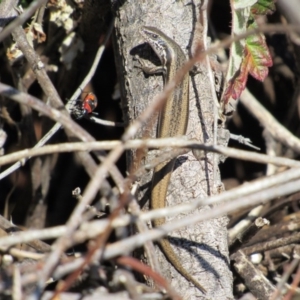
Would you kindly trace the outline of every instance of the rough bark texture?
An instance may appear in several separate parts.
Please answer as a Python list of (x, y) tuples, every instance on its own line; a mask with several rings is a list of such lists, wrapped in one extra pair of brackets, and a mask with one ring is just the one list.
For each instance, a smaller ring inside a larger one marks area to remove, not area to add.
[[(134, 68), (135, 62), (134, 55), (149, 55), (148, 47), (144, 47), (144, 42), (139, 32), (140, 27), (144, 25), (156, 27), (175, 40), (181, 46), (188, 58), (199, 11), (199, 1), (175, 1), (157, 0), (155, 1), (128, 1), (115, 8), (115, 36), (116, 58), (122, 94), (122, 103), (125, 121), (130, 122), (136, 118), (149, 104), (155, 95), (163, 89), (163, 80), (161, 76), (146, 76), (139, 68)], [(207, 295), (203, 295), (200, 291), (187, 281), (172, 267), (158, 248), (156, 250), (162, 273), (172, 284), (177, 291), (186, 299), (232, 299), (232, 277), (229, 267), (227, 240), (227, 216), (194, 225), (172, 233), (170, 241), (182, 264), (208, 291)], [(188, 155), (178, 156), (169, 187), (167, 201), (167, 205), (172, 206), (180, 203), (203, 198), (216, 192), (221, 192), (223, 188), (218, 172), (215, 181), (215, 188), (213, 188), (213, 177), (212, 158), (209, 154), (207, 160), (198, 161), (190, 151)], [(201, 72), (196, 75), (190, 77), (190, 116), (187, 134), (188, 138), (211, 143), (213, 139), (213, 103), (206, 66), (201, 66)], [(140, 186), (139, 199), (142, 205), (149, 199), (152, 173), (140, 179)], [(150, 122), (151, 126), (145, 127), (138, 137), (156, 137), (156, 122)], [(157, 152), (151, 150), (143, 163), (152, 159)], [(192, 213), (204, 213), (211, 208), (204, 207)], [(134, 161), (135, 151), (129, 154), (129, 162)], [(167, 221), (172, 221), (187, 216), (183, 214)]]

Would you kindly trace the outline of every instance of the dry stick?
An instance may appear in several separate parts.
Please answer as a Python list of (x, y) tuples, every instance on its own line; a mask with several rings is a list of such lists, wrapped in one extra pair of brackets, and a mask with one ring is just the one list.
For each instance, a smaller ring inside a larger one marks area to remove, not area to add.
[[(121, 211), (125, 206), (128, 202), (127, 191), (129, 190), (125, 186), (125, 191), (121, 197), (119, 201), (119, 205), (114, 209), (108, 217), (108, 223), (103, 232), (103, 234), (97, 236), (94, 241), (94, 245), (91, 247), (86, 255), (82, 264), (64, 280), (63, 284), (57, 286), (53, 299), (58, 296), (62, 292), (70, 288), (71, 286), (82, 272), (86, 266), (90, 264), (93, 259), (99, 261), (101, 258), (102, 253), (106, 243), (113, 229), (111, 225), (114, 219), (120, 215)], [(56, 243), (56, 247), (62, 249), (64, 246), (66, 249), (66, 244), (64, 240), (60, 239), (61, 240)], [(77, 206), (75, 210), (78, 212), (80, 210), (80, 206)], [(54, 260), (57, 258), (53, 255), (52, 258)], [(40, 280), (39, 283), (45, 284)], [(70, 227), (68, 227), (67, 230), (70, 231)], [(73, 215), (69, 218), (72, 219)], [(74, 224), (74, 218), (73, 220), (73, 226)], [(92, 179), (89, 184), (90, 186)]]
[[(209, 78), (210, 88), (211, 96), (212, 94), (213, 104), (214, 121), (213, 128), (213, 145), (216, 146), (217, 144), (217, 132), (218, 118), (220, 110), (220, 106), (217, 98), (214, 81), (212, 69), (210, 64), (210, 60), (208, 55), (206, 55), (205, 59)], [(207, 37), (208, 27), (207, 10), (208, 0), (204, 0), (202, 6), (201, 4), (200, 13), (200, 17), (202, 21), (203, 29), (203, 39), (204, 49), (206, 52), (208, 48), (208, 44)], [(216, 156), (214, 152), (213, 157), (213, 193), (215, 193), (217, 188), (216, 184), (217, 176), (217, 154)]]
[[(154, 279), (156, 283), (161, 285), (166, 291), (167, 293), (172, 299), (177, 300), (183, 300), (182, 298), (174, 289), (164, 277), (158, 273), (154, 272), (149, 266), (142, 263), (136, 259), (131, 257), (122, 256), (118, 258), (117, 257), (116, 261), (118, 264), (129, 267), (138, 272), (149, 277), (149, 276), (153, 279)], [(132, 299), (137, 300), (141, 298), (139, 297), (137, 297)]]
[(31, 243), (31, 241), (43, 239), (45, 240), (49, 239), (53, 239), (63, 235), (66, 231), (66, 226), (61, 225), (63, 226), (58, 226), (51, 228), (37, 230), (21, 231), (17, 232), (12, 235), (0, 238), (0, 247), (1, 251), (7, 251), (9, 247), (13, 246), (20, 243), (26, 243), (33, 248), (41, 252), (47, 252), (51, 251), (51, 246), (43, 242), (42, 243), (46, 246), (37, 248), (36, 245)]
[(60, 123), (60, 125), (67, 129), (77, 137), (86, 142), (89, 140), (86, 136), (86, 132), (74, 121), (71, 118), (68, 114), (64, 114), (61, 110), (58, 110), (47, 105), (37, 98), (26, 93), (21, 92), (17, 90), (10, 86), (0, 83), (0, 93), (5, 96), (21, 104), (27, 105), (46, 116), (47, 116), (55, 121)]
[[(238, 198), (233, 201), (219, 204), (219, 206), (215, 207), (211, 210), (204, 213), (193, 216), (190, 215), (175, 222), (171, 222), (157, 228), (141, 235), (141, 234), (131, 237), (123, 241), (119, 241), (111, 245), (106, 247), (103, 257), (105, 259), (109, 259), (121, 253), (120, 248), (123, 251), (130, 251), (142, 245), (147, 241), (151, 239), (157, 240), (170, 232), (186, 226), (224, 215), (234, 210), (249, 206), (252, 206), (258, 203), (263, 203), (287, 194), (296, 192), (300, 190), (300, 179), (295, 181), (286, 183), (282, 185), (269, 188), (244, 197)], [(295, 240), (300, 241), (300, 234)], [(214, 196), (210, 198), (216, 198)]]
[(282, 299), (281, 296), (281, 292), (286, 284), (291, 275), (299, 264), (300, 259), (299, 258), (297, 254), (296, 256), (293, 260), (284, 271), (283, 275), (280, 280), (277, 284), (276, 289), (272, 296), (271, 295), (270, 300)]
[[(247, 255), (250, 255), (254, 253), (262, 252), (274, 249), (280, 247), (290, 244), (297, 243), (299, 243), (300, 239), (300, 233), (298, 232), (290, 236), (282, 238), (279, 238), (275, 240), (259, 243), (255, 244), (255, 245), (243, 248), (242, 247), (242, 251)], [(299, 181), (296, 181), (295, 184)]]
[[(18, 46), (24, 55), (33, 71), (36, 76), (39, 83), (43, 91), (47, 97), (47, 99), (51, 105), (59, 109), (63, 104), (54, 86), (49, 78), (45, 69), (45, 65), (44, 64), (34, 50), (29, 44), (25, 33), (22, 27), (16, 27), (13, 31), (12, 35)], [(64, 112), (66, 115), (66, 111), (61, 111)]]
[[(123, 268), (119, 268), (114, 272), (112, 280), (112, 285), (110, 286), (117, 286), (121, 285), (123, 290), (127, 292), (128, 294), (129, 299), (136, 300), (140, 300), (140, 291), (142, 291), (142, 283), (139, 283), (135, 278), (133, 274), (133, 269), (130, 265), (130, 267)], [(145, 276), (144, 272), (142, 274)]]
[(235, 253), (244, 245), (248, 243), (251, 239), (252, 238), (257, 235), (257, 234), (265, 225), (269, 225), (270, 223), (268, 220), (261, 217), (257, 217), (253, 223), (253, 221), (242, 231), (238, 237), (231, 238), (228, 243), (230, 247), (230, 251), (231, 253)]
[(119, 127), (124, 127), (124, 123), (117, 122), (105, 120), (92, 116), (91, 118), (90, 116), (90, 120), (94, 122), (95, 123), (106, 126)]
[(293, 23), (300, 24), (300, 4), (298, 0), (291, 0), (287, 1), (283, 0), (277, 0), (277, 4), (279, 9), (287, 19), (288, 19), (289, 23)]
[(241, 220), (233, 227), (228, 230), (228, 244), (231, 248), (233, 242), (237, 239), (237, 237), (251, 226), (252, 226), (253, 222), (260, 214), (262, 210), (263, 206), (262, 205), (258, 205), (260, 206), (254, 208), (248, 213), (246, 217)]
[[(140, 220), (139, 216), (141, 213), (141, 209), (139, 204), (135, 197), (132, 197), (128, 206), (128, 210), (132, 216), (136, 217), (136, 222), (135, 222), (138, 234), (139, 233), (147, 232), (149, 229), (146, 223)], [(154, 245), (152, 241), (147, 241), (144, 246), (147, 259), (148, 263), (152, 269), (156, 271), (158, 274), (160, 269), (158, 260), (156, 255), (155, 254), (155, 249)], [(135, 195), (135, 191), (137, 188), (137, 184), (135, 184), (132, 189), (131, 191), (131, 195)]]
[[(152, 240), (156, 240), (161, 238), (171, 231), (202, 221), (221, 216), (233, 210), (248, 206), (255, 205), (258, 203), (269, 201), (274, 198), (299, 191), (300, 187), (300, 180), (290, 182), (264, 190), (242, 198), (236, 197), (234, 201), (223, 203), (204, 214), (186, 217), (178, 221), (169, 223), (147, 232), (130, 237), (125, 240), (119, 241), (106, 247), (102, 257), (107, 260), (120, 255), (125, 251), (132, 251), (137, 248), (143, 246), (145, 242)], [(81, 258), (76, 261), (57, 268), (52, 275), (56, 278), (59, 278), (76, 269), (85, 261)], [(37, 280), (39, 274), (30, 274), (28, 277), (24, 276), (22, 281), (24, 285)], [(210, 197), (205, 202), (211, 203), (211, 198), (220, 200), (222, 194)], [(300, 235), (298, 234), (296, 239), (294, 236), (293, 240), (300, 241)], [(199, 205), (202, 205), (201, 201), (197, 201)], [(237, 188), (236, 191), (241, 188)], [(231, 191), (225, 193), (231, 193)]]
[[(236, 201), (239, 205), (239, 199), (243, 199), (252, 194), (257, 194), (263, 190), (269, 189), (273, 186), (276, 186), (280, 188), (280, 185), (293, 181), (300, 178), (300, 168), (295, 168), (275, 175), (254, 181), (250, 183), (246, 183), (236, 188), (218, 195), (203, 199), (199, 199), (192, 202), (164, 208), (149, 211), (140, 214), (139, 219), (144, 222), (147, 222), (156, 218), (163, 218), (170, 217), (182, 213), (188, 213), (203, 205), (214, 205), (223, 202), (229, 202), (233, 201), (232, 210), (236, 210)], [(20, 233), (16, 236), (4, 237), (0, 239), (0, 247), (8, 246), (12, 246), (21, 242), (26, 243), (34, 239), (52, 239), (66, 234), (66, 226), (56, 226), (58, 227), (36, 230), (32, 230)], [(102, 233), (108, 222), (107, 220), (101, 220), (88, 223), (82, 225), (78, 232), (78, 237), (88, 239), (96, 236)], [(135, 222), (135, 218), (127, 215), (116, 218), (112, 223), (113, 227), (127, 226), (130, 222)], [(219, 211), (219, 206), (205, 213), (205, 218), (210, 218), (212, 213), (214, 214), (216, 209)], [(186, 220), (191, 220), (190, 216), (185, 219), (184, 226), (194, 224), (190, 222), (186, 224)], [(178, 225), (182, 220), (174, 222), (170, 222), (169, 224)], [(73, 238), (79, 242), (83, 242), (85, 240)], [(258, 197), (254, 204), (260, 201)], [(247, 206), (250, 204), (242, 204), (242, 206)], [(270, 199), (271, 198), (276, 196), (269, 195)], [(170, 231), (175, 230), (172, 226)], [(9, 223), (5, 218), (4, 221)], [(1, 219), (0, 217), (0, 227), (1, 225)], [(120, 251), (124, 251), (123, 247)]]
[[(29, 62), (33, 69), (41, 86), (48, 97), (56, 106), (61, 107), (62, 103), (53, 85), (44, 69), (39, 57), (30, 46), (27, 41), (24, 32), (21, 28), (16, 28), (14, 31), (15, 38), (18, 42), (19, 46)], [(97, 65), (105, 47), (100, 48), (97, 53), (93, 64), (91, 69), (79, 88), (77, 89), (72, 98), (78, 97), (82, 89), (81, 86), (85, 87), (95, 72)], [(113, 179), (121, 192), (123, 191), (123, 185), (122, 187), (123, 178), (121, 174), (115, 166), (111, 166), (110, 173)], [(83, 159), (85, 163), (84, 164), (90, 176), (94, 175), (95, 165), (92, 159), (88, 156), (81, 154)], [(17, 163), (4, 172), (0, 174), (0, 180), (9, 174), (14, 170), (21, 166), (25, 161)], [(56, 124), (51, 130), (51, 134), (48, 132), (43, 140), (43, 142), (51, 138), (51, 137), (57, 130), (61, 128), (61, 124)], [(82, 128), (81, 131), (83, 138), (79, 139), (86, 141), (92, 141), (95, 139), (84, 130)], [(106, 37), (105, 43), (107, 43), (109, 37), (113, 26), (112, 22), (110, 28)], [(100, 161), (102, 161), (105, 154), (100, 152), (99, 154), (96, 153)], [(69, 110), (71, 105), (71, 101), (69, 101), (65, 107)], [(37, 145), (42, 146), (41, 140)]]
[(40, 7), (38, 11), (36, 22), (41, 25), (43, 24), (43, 20), (46, 9), (46, 5), (44, 5)]
[[(267, 164), (273, 164), (277, 166), (294, 167), (300, 167), (300, 162), (295, 160), (283, 157), (276, 157), (258, 153), (221, 146), (215, 146), (207, 144), (202, 144), (197, 141), (189, 140), (182, 138), (163, 138), (161, 139), (133, 140), (129, 141), (124, 144), (124, 149), (151, 148), (163, 148), (167, 147), (178, 148), (187, 148), (204, 150), (207, 152), (213, 152), (237, 159)], [(0, 166), (28, 157), (33, 157), (41, 155), (45, 155), (55, 153), (82, 151), (110, 150), (122, 144), (120, 141), (108, 141), (98, 142), (86, 142), (64, 143), (44, 146), (43, 148), (35, 148), (22, 150), (0, 157)], [(1, 91), (1, 83), (0, 85), (0, 93)]]
[[(251, 194), (255, 189), (256, 191), (266, 186), (267, 179), (259, 180), (259, 186), (256, 181), (252, 184), (247, 184), (239, 188), (224, 193), (226, 197), (223, 194), (207, 198), (206, 204), (214, 204), (218, 199), (218, 202), (231, 199), (235, 197), (234, 203), (222, 204), (221, 206), (221, 210), (217, 207), (203, 215), (193, 218), (195, 222), (203, 221), (209, 218), (219, 216), (225, 213), (238, 208), (239, 207), (247, 206), (251, 204), (255, 204), (261, 201), (267, 201), (273, 198), (273, 197), (295, 192), (298, 188), (299, 184), (299, 180), (296, 182), (290, 182), (280, 187), (277, 187), (265, 190), (262, 192), (258, 192), (251, 196), (240, 198), (240, 195), (245, 194), (247, 190)], [(109, 259), (122, 254), (124, 250), (130, 251), (142, 245), (147, 241), (153, 239), (159, 239), (168, 232), (177, 229), (181, 226), (185, 226), (190, 222), (190, 216), (188, 216), (183, 224), (174, 223), (172, 227), (165, 225), (157, 229), (148, 232), (142, 235), (138, 235), (127, 239), (122, 242), (118, 242), (106, 248), (104, 255), (104, 259)], [(275, 175), (271, 183), (269, 179), (268, 185), (273, 184), (277, 184), (285, 180), (290, 181), (292, 177), (297, 175), (300, 177), (299, 170), (291, 170), (284, 172), (284, 174)], [(60, 277), (75, 269), (82, 264), (83, 259), (81, 259), (59, 268), (54, 273), (54, 277)], [(23, 283), (29, 284), (27, 283), (37, 280), (37, 276), (31, 274), (23, 278)], [(182, 207), (187, 205), (179, 205), (179, 212), (183, 211)], [(141, 217), (152, 214), (150, 213), (152, 212), (141, 215)], [(95, 229), (104, 228), (101, 226), (95, 226)], [(199, 200), (198, 205), (203, 204)], [(256, 185), (256, 189), (252, 188)], [(161, 211), (166, 209), (160, 209)], [(116, 222), (117, 220), (112, 221)]]
[(231, 260), (234, 267), (236, 271), (243, 280), (251, 293), (256, 297), (255, 299), (265, 300), (269, 300), (269, 298), (273, 293), (275, 289), (274, 285), (264, 276), (262, 271), (255, 267), (253, 263), (249, 259), (242, 251), (238, 251), (233, 255), (231, 256)]
[(265, 109), (249, 91), (248, 89), (245, 89), (241, 96), (240, 100), (241, 102), (255, 118), (257, 118), (262, 125), (270, 132), (275, 139), (293, 150), (298, 153), (300, 152), (300, 140), (284, 127)]
[(39, 260), (44, 259), (46, 255), (44, 254), (27, 251), (22, 250), (15, 248), (10, 248), (7, 253), (16, 258), (26, 259)]
[[(300, 187), (298, 183), (293, 180), (300, 178), (300, 169), (292, 169), (270, 177), (257, 180), (251, 183), (244, 184), (239, 187), (214, 196), (184, 204), (143, 213), (140, 216), (141, 221), (148, 221), (157, 218), (172, 216), (181, 213), (187, 213), (192, 211), (202, 205), (210, 205), (219, 204), (225, 201), (227, 202), (201, 215), (192, 218), (189, 216), (177, 221), (166, 224), (161, 227), (144, 234), (136, 237), (130, 238), (130, 250), (134, 249), (134, 245), (137, 247), (142, 246), (144, 242), (153, 238), (158, 239), (169, 232), (194, 223), (218, 216), (236, 209), (253, 205), (260, 202), (267, 201), (276, 197), (298, 191)], [(24, 232), (17, 237), (8, 237), (0, 239), (0, 246), (9, 246), (21, 242), (27, 242), (33, 239), (47, 237), (51, 238), (66, 233), (66, 226), (60, 226), (56, 228), (38, 230), (34, 230), (30, 232)], [(86, 238), (92, 238), (93, 234), (97, 235), (101, 233), (108, 223), (107, 219), (100, 221), (95, 221), (90, 224), (84, 224), (81, 230), (86, 232)], [(125, 226), (129, 224), (132, 219), (128, 216), (122, 216), (112, 221), (112, 226)], [(122, 247), (114, 250), (116, 255), (120, 254), (127, 248)], [(80, 234), (82, 239), (84, 234)], [(110, 255), (108, 258), (114, 257)]]
[(5, 28), (0, 34), (0, 42), (1, 42), (17, 27), (23, 24), (26, 20), (32, 16), (37, 9), (48, 1), (49, 0), (37, 0), (33, 2), (32, 2), (29, 6), (23, 13), (7, 26)]
[[(17, 242), (18, 238), (19, 237), (17, 237), (19, 233), (23, 232), (22, 230), (12, 224), (2, 216), (0, 214), (0, 228), (2, 229), (9, 234), (11, 231), (12, 233), (12, 235), (7, 236), (7, 238), (12, 238), (16, 240), (16, 243), (12, 244), (15, 245), (21, 242)], [(51, 250), (51, 246), (35, 238), (31, 238), (33, 239), (27, 240), (29, 241), (24, 243), (26, 243), (31, 247), (35, 249), (40, 252), (48, 252)], [(3, 236), (0, 240), (3, 238), (6, 238), (4, 237)], [(6, 248), (5, 251), (7, 250)]]
[(20, 270), (17, 265), (14, 265), (13, 268), (13, 275), (12, 282), (13, 280), (12, 289), (12, 299), (17, 300), (21, 300), (23, 297), (21, 281), (21, 277)]
[(298, 289), (299, 292), (298, 288), (300, 280), (300, 269), (299, 260), (298, 262), (298, 268), (296, 273), (293, 277), (293, 281), (287, 294), (285, 295), (284, 300), (287, 300), (296, 299), (293, 297)]

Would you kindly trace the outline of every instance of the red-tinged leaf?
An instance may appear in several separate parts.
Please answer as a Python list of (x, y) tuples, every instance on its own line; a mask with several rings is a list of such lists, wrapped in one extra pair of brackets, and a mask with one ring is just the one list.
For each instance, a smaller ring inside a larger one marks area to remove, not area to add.
[(247, 71), (243, 71), (243, 73), (241, 72), (238, 73), (240, 74), (231, 80), (230, 81), (224, 94), (224, 104), (227, 104), (230, 98), (236, 100), (238, 99), (245, 88), (247, 81), (248, 76), (248, 72)]
[(268, 67), (272, 66), (272, 61), (270, 53), (265, 41), (265, 37), (261, 34), (258, 34), (250, 36), (246, 39), (245, 54), (248, 61), (248, 70), (251, 75), (258, 80), (263, 81), (268, 74)]
[(250, 36), (246, 40), (246, 44), (244, 52), (244, 57), (241, 64), (240, 69), (230, 81), (227, 87), (226, 91), (224, 95), (224, 103), (227, 104), (230, 98), (238, 99), (245, 88), (247, 81), (249, 73), (258, 80), (263, 81), (268, 74), (268, 67), (272, 66), (272, 62), (270, 54), (266, 44), (264, 36), (260, 34)]
[(235, 100), (237, 100), (240, 96), (244, 89), (245, 89), (248, 77), (249, 71), (251, 67), (251, 63), (250, 56), (249, 54), (245, 53), (240, 68), (239, 72), (234, 77), (232, 80), (231, 79), (224, 95), (224, 102), (226, 105), (231, 97)]
[(237, 77), (235, 78), (233, 86), (232, 94), (232, 98), (236, 100), (237, 99), (239, 98), (244, 89), (245, 89), (248, 77), (248, 69), (249, 61), (246, 56), (243, 60), (241, 66), (240, 71)]
[(251, 7), (251, 11), (252, 15), (263, 15), (272, 14), (275, 10), (275, 1), (273, 0), (258, 0), (258, 2)]

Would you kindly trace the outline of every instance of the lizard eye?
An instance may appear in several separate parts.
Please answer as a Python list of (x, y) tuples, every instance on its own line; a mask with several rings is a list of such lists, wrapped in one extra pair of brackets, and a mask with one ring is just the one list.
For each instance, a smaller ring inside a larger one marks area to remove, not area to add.
[(219, 83), (219, 78), (215, 76), (215, 85), (218, 85)]
[(152, 34), (152, 38), (155, 39), (159, 38), (158, 37), (158, 35), (156, 34)]

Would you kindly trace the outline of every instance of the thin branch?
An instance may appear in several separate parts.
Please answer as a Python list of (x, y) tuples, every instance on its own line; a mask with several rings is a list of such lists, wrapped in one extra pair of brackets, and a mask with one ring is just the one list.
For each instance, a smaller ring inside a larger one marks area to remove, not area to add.
[[(1, 237), (4, 238), (10, 238), (14, 239), (22, 230), (15, 226), (10, 222), (0, 215), (0, 228), (4, 230), (8, 235), (7, 237)], [(37, 239), (34, 238), (27, 241), (28, 245), (38, 251), (45, 253), (45, 252), (49, 252), (51, 249), (51, 247), (47, 244)], [(15, 245), (19, 243), (17, 242), (12, 244)], [(6, 248), (5, 252), (7, 250)]]
[(28, 41), (25, 33), (22, 27), (16, 27), (12, 33), (14, 39), (27, 60), (31, 68), (36, 76), (39, 83), (42, 89), (51, 105), (57, 108), (63, 107), (63, 103), (60, 98), (58, 94), (45, 69), (45, 66), (41, 59), (30, 45)]
[(36, 10), (48, 1), (49, 0), (35, 0), (37, 1), (33, 1), (23, 13), (7, 26), (5, 28), (0, 34), (0, 42), (1, 42), (17, 27), (21, 25), (29, 18), (33, 15)]
[(270, 250), (283, 246), (290, 244), (297, 243), (299, 243), (300, 239), (300, 233), (298, 232), (291, 235), (287, 237), (279, 238), (275, 240), (259, 243), (248, 247), (242, 248), (242, 250), (246, 255), (250, 255), (251, 254)]
[[(28, 44), (26, 39), (26, 37), (24, 41), (24, 31), (17, 29), (17, 37), (23, 50), (27, 53), (26, 57), (30, 62), (32, 67), (35, 72), (38, 79), (44, 89), (46, 96), (52, 95), (53, 86), (44, 69), (34, 68), (39, 66), (40, 59), (33, 50)], [(99, 48), (94, 61), (93, 65), (88, 74), (80, 86), (76, 91), (66, 106), (67, 110), (71, 109), (72, 100), (77, 99), (79, 95), (83, 89), (91, 79), (95, 72), (96, 68), (104, 50), (104, 47), (108, 40), (112, 30), (113, 24), (112, 22), (106, 37), (105, 44)], [(122, 186), (123, 179), (122, 175), (116, 167), (112, 166), (110, 173), (120, 191), (124, 190)], [(51, 130), (46, 135), (35, 147), (40, 147), (45, 143), (60, 129), (62, 124), (64, 123), (60, 122), (61, 124), (55, 124)], [(21, 161), (12, 166), (7, 170), (0, 174), (0, 180), (23, 165), (26, 161)], [(92, 164), (92, 160), (86, 157), (85, 156), (85, 166), (89, 175), (93, 176), (95, 167)], [(83, 141), (92, 141), (95, 139), (81, 128), (80, 131), (82, 134), (82, 138), (78, 137)], [(60, 108), (62, 105), (61, 101), (55, 89), (54, 88), (53, 94), (55, 103), (60, 103)], [(96, 153), (96, 154), (100, 161), (103, 160), (103, 156), (105, 156), (105, 153)], [(87, 154), (82, 153), (81, 156), (85, 155), (86, 156)], [(75, 132), (75, 136), (79, 137), (78, 136)], [(87, 160), (89, 159), (89, 165)]]
[[(127, 141), (124, 145), (124, 149), (153, 148), (183, 148), (198, 149), (225, 155), (225, 156), (258, 163), (267, 164), (273, 164), (277, 166), (294, 167), (300, 167), (300, 162), (296, 160), (290, 159), (283, 157), (276, 157), (258, 153), (221, 146), (214, 146), (212, 145), (199, 143), (198, 141), (188, 140), (184, 138), (162, 138), (160, 139), (136, 140)], [(9, 154), (0, 157), (0, 166), (11, 163), (24, 158), (55, 153), (82, 151), (111, 150), (121, 145), (121, 141), (103, 141), (101, 142), (85, 142), (65, 143), (53, 145), (47, 145), (41, 148), (26, 149)]]
[[(129, 204), (129, 209), (131, 214), (135, 217), (137, 217), (136, 222), (137, 232), (142, 233), (149, 231), (149, 229), (146, 223), (140, 220), (139, 216), (141, 212), (140, 206), (137, 201), (133, 196)], [(148, 263), (152, 269), (159, 273), (160, 269), (158, 260), (156, 255), (155, 254), (155, 249), (154, 245), (152, 241), (149, 241), (144, 244), (144, 247)], [(132, 195), (136, 194), (132, 190)]]
[[(245, 186), (254, 187), (257, 183), (247, 184), (242, 188), (237, 188), (219, 195), (202, 200), (193, 202), (193, 204), (198, 203), (198, 206), (205, 204), (215, 204), (217, 199), (219, 204), (224, 198), (225, 193), (227, 200), (234, 198), (234, 200), (226, 203), (222, 203), (209, 211), (205, 211), (205, 213), (191, 216), (190, 215), (175, 222), (171, 222), (144, 233), (136, 235), (110, 245), (106, 247), (102, 257), (107, 260), (118, 256), (127, 251), (132, 251), (137, 248), (143, 246), (145, 242), (152, 240), (157, 240), (168, 234), (170, 232), (195, 223), (204, 221), (213, 218), (221, 216), (231, 211), (263, 202), (269, 201), (277, 197), (296, 192), (300, 190), (300, 179), (293, 181), (287, 180), (286, 183), (279, 186), (276, 185), (272, 187), (253, 193), (252, 188), (248, 189), (247, 197), (239, 197), (241, 190), (245, 190)], [(84, 261), (84, 259), (78, 259), (78, 260), (57, 268), (52, 275), (58, 278), (78, 268)], [(23, 284), (38, 280), (38, 276), (31, 275), (23, 278)], [(165, 209), (156, 210), (152, 217), (162, 217), (157, 214), (158, 211), (164, 211), (172, 210), (176, 207), (169, 207)], [(184, 212), (183, 207), (189, 204), (184, 205), (179, 205), (175, 208), (180, 208), (179, 213)], [(153, 211), (151, 212), (142, 214), (141, 217), (146, 215), (149, 217)], [(293, 239), (298, 241), (299, 239), (299, 235)], [(286, 175), (293, 170), (284, 172)], [(299, 174), (299, 169), (293, 171), (297, 171)], [(231, 194), (232, 198), (227, 196)], [(266, 180), (262, 179), (261, 182)]]
[(26, 93), (21, 92), (17, 90), (10, 86), (0, 83), (0, 93), (5, 96), (21, 104), (27, 105), (46, 116), (60, 123), (60, 126), (64, 126), (64, 128), (68, 129), (70, 132), (83, 141), (88, 141), (87, 135), (85, 130), (74, 121), (73, 121), (69, 115), (63, 113), (59, 110), (51, 107), (47, 105), (37, 98)]
[(277, 4), (280, 11), (281, 10), (284, 16), (288, 19), (289, 23), (300, 24), (300, 4), (298, 0), (291, 0), (287, 1), (283, 0), (277, 0)]
[(111, 245), (107, 246), (103, 255), (103, 259), (109, 259), (121, 254), (124, 251), (131, 251), (143, 245), (147, 240), (157, 240), (168, 234), (168, 233), (186, 226), (221, 216), (234, 210), (266, 202), (278, 197), (291, 193), (296, 192), (300, 190), (300, 180), (289, 182), (280, 186), (281, 187), (276, 186), (241, 198), (239, 198), (229, 202), (221, 204), (209, 211), (205, 211), (205, 213), (194, 215), (190, 215), (174, 222), (171, 222), (145, 233), (136, 235), (123, 241), (119, 241)]
[[(210, 90), (211, 95), (213, 100), (213, 113), (214, 117), (213, 130), (213, 145), (216, 146), (217, 144), (217, 130), (219, 114), (221, 114), (220, 110), (220, 106), (217, 98), (214, 79), (209, 57), (210, 56), (206, 55), (205, 60), (209, 78)], [(204, 0), (201, 6), (200, 12), (200, 16), (202, 21), (203, 29), (203, 39), (204, 49), (206, 52), (209, 47), (207, 38), (208, 32), (208, 20), (207, 16), (208, 12), (207, 10), (208, 0)], [(214, 192), (215, 192), (217, 188), (216, 184), (217, 180), (217, 167), (218, 163), (217, 159), (217, 155), (213, 154), (213, 186)]]
[[(276, 175), (257, 180), (250, 183), (246, 183), (229, 191), (226, 191), (221, 194), (201, 199), (196, 200), (192, 202), (155, 210), (144, 212), (139, 215), (140, 221), (147, 222), (156, 218), (162, 218), (171, 217), (183, 213), (188, 213), (193, 211), (197, 208), (204, 205), (210, 205), (215, 207), (211, 211), (207, 211), (203, 214), (195, 216), (189, 216), (163, 225), (162, 227), (155, 229), (155, 234), (159, 233), (161, 234), (158, 238), (170, 232), (185, 226), (191, 225), (195, 222), (203, 221), (243, 207), (253, 206), (264, 201), (268, 201), (277, 197), (296, 192), (300, 190), (300, 186), (298, 183), (300, 176), (300, 168), (285, 171)], [(18, 233), (13, 236), (4, 237), (0, 239), (0, 247), (8, 247), (21, 242), (26, 243), (34, 239), (47, 239), (66, 235), (67, 230), (66, 226), (58, 226), (52, 228), (37, 230), (33, 230), (26, 232)], [(104, 231), (109, 221), (106, 219), (83, 224), (74, 236), (74, 241), (82, 242), (86, 239), (93, 238)], [(113, 220), (111, 226), (116, 227), (126, 226), (136, 221), (136, 218), (128, 215), (124, 215)], [(284, 186), (290, 184), (287, 189)], [(124, 247), (119, 250), (123, 251)], [(215, 206), (217, 204), (220, 206)]]
[(94, 59), (92, 66), (88, 73), (80, 85), (76, 90), (66, 105), (67, 110), (70, 111), (71, 106), (73, 101), (77, 99), (82, 92), (83, 90), (86, 86), (91, 80), (95, 73), (105, 48), (111, 35), (113, 28), (114, 20), (112, 20), (108, 29), (106, 35), (105, 39), (103, 43), (99, 48)]
[(242, 94), (240, 99), (241, 103), (245, 106), (254, 117), (258, 119), (261, 124), (273, 137), (275, 139), (296, 152), (300, 154), (300, 140), (284, 127), (267, 111), (249, 91), (248, 89), (245, 89)]
[(92, 121), (100, 125), (116, 127), (124, 127), (124, 123), (116, 122), (105, 120), (92, 116), (90, 119)]

